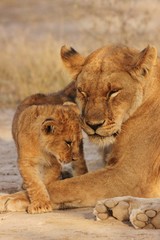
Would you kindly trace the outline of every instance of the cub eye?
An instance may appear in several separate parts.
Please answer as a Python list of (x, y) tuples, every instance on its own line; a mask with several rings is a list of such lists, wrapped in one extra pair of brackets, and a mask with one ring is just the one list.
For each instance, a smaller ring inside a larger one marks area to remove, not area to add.
[(78, 89), (77, 87), (77, 91), (84, 97), (87, 98), (87, 94), (79, 87)]
[(121, 89), (115, 89), (111, 90), (108, 94), (108, 98), (117, 96), (119, 93)]
[(66, 145), (69, 147), (71, 147), (72, 143), (72, 141), (67, 140), (69, 141), (65, 140)]
[(54, 126), (52, 125), (46, 125), (44, 128), (45, 133), (48, 134), (52, 134), (54, 131)]

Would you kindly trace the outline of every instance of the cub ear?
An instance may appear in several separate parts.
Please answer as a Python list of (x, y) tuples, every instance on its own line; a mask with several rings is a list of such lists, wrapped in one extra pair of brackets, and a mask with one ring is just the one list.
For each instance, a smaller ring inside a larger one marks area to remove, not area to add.
[(69, 101), (67, 101), (63, 103), (63, 105), (72, 106), (77, 106), (77, 104), (73, 102)]
[(43, 133), (48, 134), (52, 134), (54, 131), (54, 123), (53, 119), (45, 119), (45, 120), (42, 124), (41, 129)]
[(148, 46), (137, 55), (134, 60), (134, 65), (131, 71), (131, 73), (134, 77), (139, 78), (143, 78), (149, 75), (154, 65), (156, 65), (157, 59), (157, 49), (155, 47), (149, 46)]
[(86, 59), (82, 56), (75, 50), (71, 47), (62, 46), (61, 51), (61, 57), (64, 64), (67, 69), (71, 75), (74, 80), (76, 79), (78, 75), (81, 71), (85, 60)]

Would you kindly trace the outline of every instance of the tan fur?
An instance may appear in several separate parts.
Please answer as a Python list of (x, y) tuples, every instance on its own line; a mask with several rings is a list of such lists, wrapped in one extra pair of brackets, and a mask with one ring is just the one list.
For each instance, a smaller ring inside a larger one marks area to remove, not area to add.
[(12, 130), (18, 153), (18, 161), (20, 172), (24, 181), (25, 187), (29, 196), (30, 204), (27, 210), (30, 213), (34, 213), (47, 212), (52, 210), (50, 199), (47, 188), (60, 178), (61, 174), (61, 165), (72, 161), (74, 170), (76, 175), (80, 175), (87, 172), (87, 168), (84, 160), (83, 153), (82, 136), (79, 121), (79, 113), (75, 104), (68, 102), (64, 103), (64, 105), (47, 104), (37, 105), (31, 105), (36, 96), (35, 104), (41, 98), (36, 98), (41, 95), (34, 95), (24, 100), (17, 109), (13, 122)]
[[(73, 207), (94, 206), (97, 200), (112, 197), (130, 195), (140, 197), (160, 197), (160, 129), (160, 64), (155, 48), (149, 46), (141, 52), (137, 50), (132, 49), (122, 46), (113, 46), (111, 45), (97, 50), (85, 58), (75, 51), (68, 49), (67, 58), (65, 57), (67, 50), (65, 47), (65, 54), (62, 53), (62, 58), (74, 78), (76, 75), (77, 102), (81, 111), (82, 127), (92, 141), (102, 146), (106, 146), (113, 144), (112, 150), (109, 161), (110, 165), (103, 169), (80, 176), (60, 181), (56, 181), (55, 184), (48, 186), (48, 190), (51, 198), (53, 208)], [(8, 201), (7, 209), (18, 209), (15, 203), (22, 198), (24, 201), (24, 193), (20, 192), (12, 201)], [(80, 59), (79, 66), (77, 60)], [(26, 206), (28, 201), (26, 197)], [(18, 208), (23, 210), (26, 208)]]

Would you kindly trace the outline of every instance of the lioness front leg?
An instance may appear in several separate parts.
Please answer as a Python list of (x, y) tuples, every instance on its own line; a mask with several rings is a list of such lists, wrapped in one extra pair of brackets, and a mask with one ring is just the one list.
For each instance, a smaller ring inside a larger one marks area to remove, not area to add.
[[(136, 188), (136, 192), (133, 192), (133, 188), (134, 184), (131, 178), (128, 178), (127, 173), (125, 176), (128, 180), (126, 189), (125, 181), (121, 182), (119, 180), (121, 173), (124, 177), (123, 169), (117, 169), (119, 170), (105, 168), (94, 172), (86, 173), (86, 174), (61, 181), (57, 181), (53, 186), (48, 186), (48, 191), (50, 195), (52, 203), (57, 204), (62, 204), (62, 208), (73, 207), (94, 207), (97, 201), (101, 199), (105, 199), (107, 197), (112, 197), (122, 195), (132, 195), (130, 194), (136, 195), (140, 194)], [(115, 183), (120, 182), (121, 186), (119, 186)], [(129, 181), (132, 181), (130, 184), (131, 187), (128, 186)], [(118, 172), (118, 174), (114, 174), (114, 171)]]

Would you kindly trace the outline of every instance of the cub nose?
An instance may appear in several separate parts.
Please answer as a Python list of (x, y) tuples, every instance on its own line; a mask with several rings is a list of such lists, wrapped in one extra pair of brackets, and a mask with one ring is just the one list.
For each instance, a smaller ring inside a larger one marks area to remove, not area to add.
[(95, 131), (104, 124), (105, 120), (101, 121), (103, 122), (96, 123), (86, 122), (88, 126), (94, 130)]

